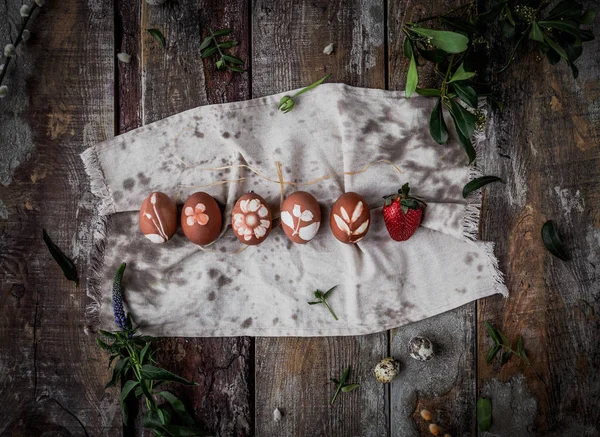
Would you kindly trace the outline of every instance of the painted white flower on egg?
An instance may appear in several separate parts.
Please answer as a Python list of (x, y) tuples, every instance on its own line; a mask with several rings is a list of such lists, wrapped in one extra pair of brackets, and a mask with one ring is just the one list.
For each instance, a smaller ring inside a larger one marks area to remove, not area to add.
[(184, 212), (186, 216), (186, 221), (188, 226), (192, 226), (197, 223), (202, 226), (206, 225), (209, 221), (209, 216), (205, 212), (207, 207), (203, 203), (199, 203), (193, 208), (190, 206), (186, 207)]
[(247, 241), (251, 240), (253, 235), (258, 239), (264, 238), (271, 224), (268, 218), (269, 212), (266, 206), (261, 203), (258, 199), (247, 199), (240, 202), (240, 207), (241, 213), (234, 214), (233, 219), (233, 229), (239, 236), (243, 236), (244, 240)]
[(302, 226), (302, 224), (313, 220), (313, 214), (311, 211), (307, 210), (302, 211), (301, 206), (295, 203), (291, 214), (287, 211), (281, 211), (281, 222), (292, 230), (292, 236), (298, 235), (302, 240), (309, 241), (315, 236), (318, 231), (321, 222), (314, 222), (306, 226)]
[(338, 214), (333, 214), (335, 222), (340, 231), (344, 232), (348, 237), (351, 242), (357, 242), (363, 237), (369, 225), (369, 219), (366, 220), (353, 231), (350, 229), (361, 216), (363, 212), (364, 206), (362, 201), (359, 201), (355, 207), (351, 217), (343, 206), (340, 209), (341, 218)]

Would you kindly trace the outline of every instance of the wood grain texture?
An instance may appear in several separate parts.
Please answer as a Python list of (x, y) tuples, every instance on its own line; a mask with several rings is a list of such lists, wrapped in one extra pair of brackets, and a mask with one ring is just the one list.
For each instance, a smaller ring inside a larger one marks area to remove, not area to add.
[[(390, 404), (393, 411), (390, 436), (408, 436), (429, 435), (428, 427), (430, 423), (423, 420), (419, 412), (424, 409), (433, 413), (433, 420), (443, 431), (455, 436), (471, 434), (475, 429), (474, 407), (475, 403), (475, 378), (476, 372), (474, 343), (476, 338), (475, 323), (475, 302), (461, 307), (392, 331), (391, 344), (391, 355), (403, 362), (403, 369), (398, 381), (392, 384)], [(404, 34), (401, 26), (406, 23), (442, 13), (463, 3), (458, 1), (444, 2), (430, 0), (423, 2), (389, 2), (388, 19), (388, 45), (389, 89), (401, 90), (405, 88), (408, 61), (403, 55)], [(407, 351), (408, 343), (413, 336), (425, 336), (433, 342), (436, 355), (430, 362), (422, 363), (410, 358)], [(419, 87), (439, 87), (442, 83), (429, 63), (419, 69)], [(435, 20), (422, 25), (436, 28), (440, 25)]]
[[(142, 69), (140, 111), (144, 125), (197, 106), (249, 98), (249, 74), (218, 72), (214, 66), (215, 59), (201, 60), (199, 47), (207, 29), (234, 28), (232, 36), (241, 43), (231, 52), (244, 59), (248, 57), (248, 10), (245, 2), (229, 1), (218, 2), (186, 0), (177, 2), (169, 2), (160, 7), (143, 6), (141, 17), (141, 52), (137, 53)], [(197, 387), (172, 387), (172, 391), (181, 398), (200, 424), (219, 436), (249, 436), (253, 433), (252, 392), (253, 343), (249, 337), (232, 338), (164, 338), (155, 344), (161, 351), (157, 359), (161, 366), (199, 384)], [(162, 48), (152, 36), (146, 32), (147, 28), (159, 28), (166, 38), (166, 49)], [(137, 426), (136, 435), (151, 436), (152, 432)], [(123, 95), (125, 107), (131, 105), (128, 95)], [(136, 68), (131, 64), (126, 65), (131, 68)]]
[[(584, 43), (584, 54), (577, 63), (580, 70), (579, 79), (573, 79), (566, 64), (551, 66), (530, 43), (501, 79), (502, 87), (496, 89), (504, 103), (504, 112), (493, 114), (488, 127), (492, 140), (485, 152), (485, 173), (502, 176), (507, 184), (487, 187), (482, 228), (483, 239), (494, 241), (510, 292), (509, 300), (494, 297), (480, 301), (478, 312), (478, 383), (480, 392), (492, 398), (495, 411), (502, 411), (491, 430), (492, 435), (592, 436), (600, 434), (600, 414), (597, 408), (600, 397), (600, 288), (599, 284), (600, 260), (600, 148), (600, 119), (599, 42)], [(546, 382), (541, 382), (532, 371), (514, 358), (500, 369), (497, 363), (487, 367), (483, 358), (491, 343), (481, 323), (487, 319), (514, 341), (522, 334), (532, 364)], [(563, 235), (573, 261), (565, 262), (554, 257), (544, 248), (540, 234), (543, 222), (552, 219)], [(498, 66), (507, 59), (499, 51), (496, 56)], [(597, 19), (593, 29), (598, 34), (600, 27)]]
[[(384, 386), (376, 382), (372, 372), (375, 364), (387, 355), (387, 332), (367, 336), (320, 338), (256, 338), (256, 436), (385, 436), (388, 432), (387, 392)], [(331, 80), (357, 86), (384, 88), (384, 10), (382, 1), (318, 2), (300, 1), (294, 2), (254, 1), (252, 12), (252, 81), (253, 97), (279, 92), (308, 85), (329, 72), (333, 73)], [(330, 378), (338, 379), (348, 365), (351, 369), (351, 380), (362, 385), (354, 392), (341, 395), (333, 407), (329, 403), (335, 387)], [(322, 53), (325, 46), (331, 43), (335, 45), (334, 53), (328, 56)], [(272, 415), (276, 407), (284, 414), (280, 422), (275, 422)], [(312, 290), (305, 290), (308, 301)]]
[[(84, 284), (77, 288), (65, 279), (42, 241), (42, 227), (46, 228), (54, 241), (75, 259), (83, 284), (88, 272), (88, 259), (93, 241), (90, 223), (94, 204), (79, 155), (84, 149), (111, 136), (113, 131), (112, 83), (113, 73), (113, 10), (111, 1), (86, 2), (67, 0), (60, 2), (49, 2), (32, 21), (30, 28), (33, 37), (19, 50), (19, 59), (7, 77), (12, 96), (2, 100), (0, 127), (11, 126), (19, 147), (31, 140), (36, 148), (29, 151), (29, 159), (16, 170), (12, 184), (0, 189), (0, 197), (7, 206), (7, 220), (0, 222), (0, 282), (2, 286), (0, 300), (0, 366), (3, 375), (0, 385), (1, 411), (0, 436), (84, 435), (113, 436), (121, 433), (116, 392), (104, 392), (104, 383), (109, 376), (103, 354), (97, 349), (93, 337), (84, 334), (84, 312), (87, 301)], [(3, 2), (12, 27), (14, 40), (21, 1)], [(6, 157), (10, 146), (3, 142), (1, 156)]]

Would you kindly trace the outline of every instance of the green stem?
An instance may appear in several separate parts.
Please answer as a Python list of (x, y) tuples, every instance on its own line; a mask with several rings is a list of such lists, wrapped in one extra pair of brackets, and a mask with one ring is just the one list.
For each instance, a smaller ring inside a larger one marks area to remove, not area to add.
[(331, 76), (331, 72), (325, 76), (312, 84), (302, 89), (293, 95), (292, 98), (294, 98), (305, 92), (310, 90), (316, 87), (322, 83), (324, 81)]
[(339, 320), (338, 318), (328, 303), (323, 297), (321, 300), (325, 305), (328, 309), (336, 321)]
[(447, 86), (450, 73), (452, 68), (455, 55), (453, 54), (450, 59), (449, 62), (447, 70), (445, 74), (441, 89), (441, 98), (444, 102), (445, 104), (446, 96)]
[[(14, 44), (16, 50), (22, 40), (22, 36), (25, 29), (30, 18), (32, 17), (33, 13), (37, 7), (37, 5), (34, 1), (30, 9), (29, 16), (23, 17), (22, 26), (18, 34)], [(4, 78), (7, 73), (10, 62), (13, 57), (7, 57), (2, 71), (0, 73), (0, 86), (2, 83)], [(3, 51), (3, 46), (2, 49)]]
[(342, 386), (342, 385), (341, 381), (338, 385), (334, 395), (331, 400), (331, 405), (333, 405), (338, 395), (341, 390)]

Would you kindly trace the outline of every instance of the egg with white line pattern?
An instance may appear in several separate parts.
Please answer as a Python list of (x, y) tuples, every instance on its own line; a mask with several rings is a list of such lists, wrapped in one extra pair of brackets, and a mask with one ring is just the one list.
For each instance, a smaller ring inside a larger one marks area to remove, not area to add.
[(175, 234), (177, 226), (177, 208), (175, 202), (167, 195), (161, 192), (151, 192), (145, 199), (142, 204), (139, 214), (139, 224), (141, 232), (153, 243), (163, 243), (169, 240)]

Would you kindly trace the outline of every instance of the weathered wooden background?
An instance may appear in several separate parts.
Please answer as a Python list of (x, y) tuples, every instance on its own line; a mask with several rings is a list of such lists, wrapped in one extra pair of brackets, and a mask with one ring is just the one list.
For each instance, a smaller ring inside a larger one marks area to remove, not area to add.
[[(166, 339), (159, 341), (162, 365), (200, 383), (198, 387), (178, 390), (200, 422), (221, 436), (403, 436), (430, 435), (418, 413), (423, 407), (433, 411), (436, 423), (453, 436), (476, 435), (475, 402), (481, 394), (493, 399), (494, 424), (487, 436), (599, 436), (600, 426), (600, 48), (597, 41), (586, 44), (576, 81), (566, 65), (550, 66), (527, 48), (495, 87), (505, 104), (504, 112), (491, 114), (488, 126), (489, 141), (481, 157), (484, 173), (502, 176), (507, 184), (490, 185), (485, 191), (481, 238), (494, 242), (511, 295), (508, 300), (492, 297), (396, 330), (362, 337), (332, 338), (278, 338)], [(331, 71), (334, 80), (357, 86), (403, 90), (407, 65), (402, 55), (402, 22), (448, 10), (461, 1), (317, 0), (169, 0), (164, 7), (151, 7), (136, 0), (49, 0), (29, 26), (34, 37), (20, 48), (16, 68), (9, 73), (10, 96), (0, 101), (0, 432), (2, 436), (86, 436), (151, 435), (134, 423), (122, 427), (116, 389), (104, 391), (107, 358), (84, 332), (85, 287), (73, 288), (53, 262), (40, 237), (45, 227), (55, 241), (74, 256), (84, 279), (88, 274), (94, 201), (78, 155), (92, 144), (198, 105), (252, 98), (303, 86)], [(240, 44), (235, 53), (246, 61), (247, 74), (216, 72), (212, 62), (201, 61), (199, 47), (205, 26), (215, 28), (232, 27)], [(501, 369), (484, 364), (490, 342), (481, 323), (488, 319), (514, 340), (522, 333), (530, 358), (546, 384), (515, 360)], [(563, 232), (574, 260), (566, 263), (555, 259), (544, 249), (538, 233), (546, 219), (553, 219)], [(409, 337), (423, 333), (438, 345), (438, 357), (425, 364), (415, 362), (404, 352)], [(378, 385), (371, 374), (375, 363), (391, 354), (402, 361), (402, 375), (389, 386)], [(16, 31), (21, 0), (5, 0), (0, 3), (0, 41), (4, 44)], [(328, 378), (337, 377), (347, 365), (352, 367), (352, 380), (361, 383), (360, 389), (344, 396), (332, 407), (328, 403), (333, 387)], [(144, 29), (161, 28), (168, 41), (163, 50)], [(116, 62), (118, 51), (133, 55), (130, 65)], [(336, 44), (332, 56), (321, 54), (328, 43)], [(271, 418), (276, 407), (284, 413), (278, 424)]]

